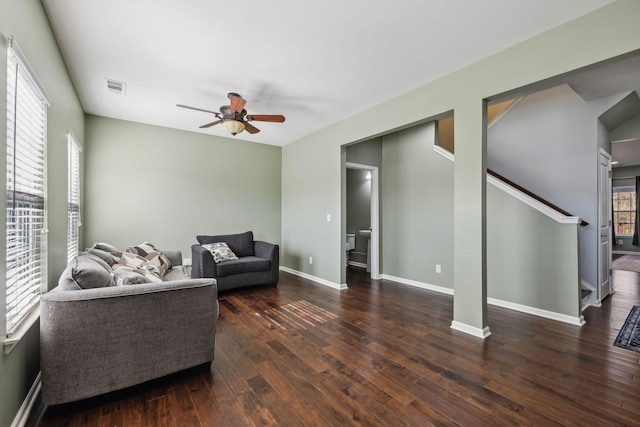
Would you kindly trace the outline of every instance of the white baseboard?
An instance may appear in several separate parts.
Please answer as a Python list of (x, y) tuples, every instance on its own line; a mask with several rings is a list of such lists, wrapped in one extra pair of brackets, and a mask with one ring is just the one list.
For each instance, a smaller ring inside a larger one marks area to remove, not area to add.
[(347, 284), (340, 284), (333, 282), (302, 272), (287, 267), (281, 266), (278, 268), (282, 271), (299, 276), (300, 277), (313, 281), (322, 285), (330, 287), (334, 289), (341, 290), (349, 289), (348, 288)]
[(479, 338), (485, 339), (491, 335), (490, 330), (488, 326), (481, 329), (464, 323), (453, 320), (451, 324), (451, 328), (465, 333)]
[(357, 268), (362, 268), (366, 269), (368, 264), (354, 261), (348, 261), (348, 265), (350, 266), (359, 267)]
[(31, 411), (38, 396), (40, 392), (41, 386), (41, 373), (39, 372), (27, 395), (13, 421), (10, 427), (23, 427), (25, 426)]
[(488, 305), (489, 304), (497, 306), (541, 317), (566, 323), (578, 326), (582, 326), (586, 323), (583, 316), (575, 317), (559, 313), (549, 311), (537, 308), (492, 298), (487, 298)]
[[(574, 325), (581, 326), (585, 324), (584, 318), (582, 315), (578, 317), (574, 317), (558, 313), (519, 304), (492, 298), (487, 298), (487, 303), (493, 305), (498, 306), (512, 310), (534, 315)], [(454, 289), (433, 285), (399, 277), (383, 274), (382, 279), (396, 282), (407, 285), (429, 290), (448, 295), (454, 295)], [(481, 329), (480, 332), (476, 331), (471, 335), (479, 336), (483, 336)], [(456, 326), (454, 329), (458, 329)]]
[(439, 286), (416, 281), (415, 280), (407, 279), (386, 274), (382, 274), (380, 279), (392, 281), (411, 286), (429, 290), (449, 295), (453, 295), (454, 292), (453, 289)]

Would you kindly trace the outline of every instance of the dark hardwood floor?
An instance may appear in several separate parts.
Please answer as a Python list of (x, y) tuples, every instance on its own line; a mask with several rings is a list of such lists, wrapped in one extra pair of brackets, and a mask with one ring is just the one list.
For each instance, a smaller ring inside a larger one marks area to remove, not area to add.
[(581, 328), (492, 306), (487, 310), (492, 335), (484, 341), (451, 329), (452, 297), (385, 281), (371, 281), (358, 271), (349, 271), (349, 290), (339, 292), (283, 272), (278, 288), (256, 288), (219, 295), (221, 314), (217, 324), (215, 359), (209, 372), (183, 372), (109, 395), (48, 409), (35, 408), (28, 424), (34, 426), (330, 426), (354, 425), (391, 426), (459, 425), (464, 426), (527, 425), (640, 425), (640, 354), (612, 346), (613, 341), (633, 305), (640, 302), (640, 273), (614, 271), (615, 294), (604, 301), (602, 308), (588, 308), (584, 313), (587, 324)]

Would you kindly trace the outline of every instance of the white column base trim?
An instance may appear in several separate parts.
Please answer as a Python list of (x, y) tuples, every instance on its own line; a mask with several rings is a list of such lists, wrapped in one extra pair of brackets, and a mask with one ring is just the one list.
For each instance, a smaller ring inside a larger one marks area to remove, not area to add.
[(339, 290), (344, 290), (348, 289), (347, 284), (340, 284), (333, 282), (302, 272), (286, 267), (280, 265), (279, 270), (310, 280), (320, 284), (326, 286)]
[(479, 338), (485, 339), (491, 335), (489, 327), (487, 326), (481, 329), (464, 323), (453, 320), (451, 324), (451, 328)]
[(430, 284), (394, 276), (386, 274), (382, 274), (380, 279), (392, 281), (407, 285), (429, 290), (436, 292), (445, 294), (449, 295), (453, 295), (454, 291), (453, 289)]
[(493, 298), (487, 298), (487, 303), (497, 306), (537, 316), (570, 324), (577, 326), (581, 326), (586, 323), (583, 316), (575, 317), (555, 312), (553, 312), (541, 309), (501, 300)]
[(41, 389), (41, 373), (39, 372), (27, 395), (13, 421), (10, 427), (25, 427), (27, 420), (39, 394)]

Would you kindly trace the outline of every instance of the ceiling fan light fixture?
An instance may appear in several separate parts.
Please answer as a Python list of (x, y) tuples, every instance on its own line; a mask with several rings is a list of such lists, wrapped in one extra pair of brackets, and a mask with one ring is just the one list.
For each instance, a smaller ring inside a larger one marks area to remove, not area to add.
[(235, 136), (237, 133), (241, 133), (245, 128), (245, 126), (243, 122), (236, 120), (230, 119), (232, 120), (225, 120), (222, 124), (225, 130)]

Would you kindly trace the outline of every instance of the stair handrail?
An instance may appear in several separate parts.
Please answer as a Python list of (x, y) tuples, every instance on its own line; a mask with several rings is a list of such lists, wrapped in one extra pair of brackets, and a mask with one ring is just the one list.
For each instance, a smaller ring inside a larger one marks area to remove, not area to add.
[(578, 218), (580, 226), (587, 226), (590, 224), (581, 218), (575, 216), (563, 209), (519, 185), (492, 170), (487, 169), (487, 174), (520, 192), (524, 194), (562, 215), (566, 217), (571, 217)]

